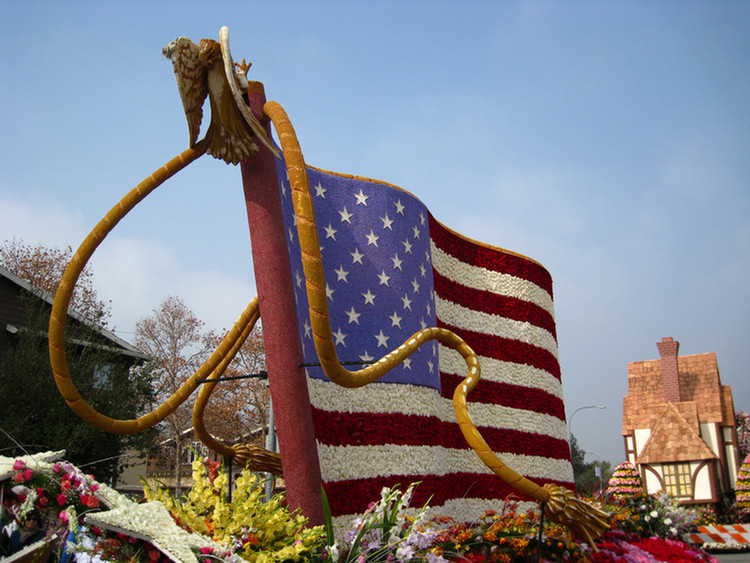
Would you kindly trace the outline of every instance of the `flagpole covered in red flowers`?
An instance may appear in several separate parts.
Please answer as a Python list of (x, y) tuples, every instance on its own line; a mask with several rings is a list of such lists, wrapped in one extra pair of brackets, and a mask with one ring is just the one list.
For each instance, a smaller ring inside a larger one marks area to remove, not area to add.
[[(300, 507), (312, 525), (322, 524), (323, 516), (320, 491), (321, 479), (311, 411), (300, 340), (298, 333), (291, 272), (288, 258), (275, 158), (270, 151), (260, 151), (256, 158), (243, 162), (241, 166), (251, 239), (254, 270), (262, 321), (267, 368), (288, 502), (291, 508)], [(248, 92), (249, 106), (260, 120), (265, 97), (262, 83), (250, 83)], [(264, 125), (270, 133), (267, 120)]]

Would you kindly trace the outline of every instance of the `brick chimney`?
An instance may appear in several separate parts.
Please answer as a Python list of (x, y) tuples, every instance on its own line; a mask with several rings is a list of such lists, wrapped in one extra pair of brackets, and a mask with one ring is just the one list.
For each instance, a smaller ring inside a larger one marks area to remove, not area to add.
[(677, 403), (681, 401), (679, 382), (678, 363), (678, 356), (679, 342), (675, 341), (672, 337), (663, 337), (661, 342), (657, 343), (657, 347), (661, 355), (662, 360), (661, 362), (665, 402)]

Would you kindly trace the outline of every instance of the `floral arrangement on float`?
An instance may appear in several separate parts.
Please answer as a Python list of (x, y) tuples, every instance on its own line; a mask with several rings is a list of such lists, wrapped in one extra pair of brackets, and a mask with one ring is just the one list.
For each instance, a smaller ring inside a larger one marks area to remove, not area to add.
[(607, 494), (616, 499), (626, 499), (643, 493), (643, 488), (642, 481), (637, 467), (635, 464), (626, 461), (617, 465), (608, 483)]
[(693, 525), (686, 510), (677, 506), (671, 499), (643, 494), (603, 506), (612, 513), (611, 528), (593, 546), (569, 539), (567, 530), (546, 520), (539, 509), (523, 512), (517, 499), (509, 499), (495, 511), (486, 511), (472, 523), (454, 521), (450, 516), (431, 517), (428, 503), (419, 508), (410, 506), (417, 484), (410, 485), (402, 492), (399, 487), (384, 488), (379, 499), (374, 499), (365, 512), (343, 529), (334, 529), (329, 517), (326, 526), (310, 527), (305, 518), (287, 508), (282, 494), (265, 500), (263, 482), (251, 472), (244, 472), (233, 485), (230, 498), (228, 480), (218, 463), (199, 460), (193, 463), (194, 486), (184, 495), (177, 498), (162, 487), (145, 487), (145, 502), (135, 503), (65, 462), (48, 460), (44, 455), (16, 459), (0, 458), (0, 486), (5, 492), (22, 483), (29, 492), (24, 498), (16, 496), (15, 514), (22, 519), (24, 510), (41, 509), (47, 511), (49, 532), (70, 531), (69, 541), (58, 545), (55, 562), (65, 550), (118, 563), (195, 563), (208, 560), (235, 563), (317, 562), (322, 563), (465, 563), (565, 562), (570, 563), (716, 563), (710, 555), (678, 539)]
[(735, 487), (735, 490), (737, 505), (740, 509), (750, 509), (750, 454), (744, 460), (739, 470)]

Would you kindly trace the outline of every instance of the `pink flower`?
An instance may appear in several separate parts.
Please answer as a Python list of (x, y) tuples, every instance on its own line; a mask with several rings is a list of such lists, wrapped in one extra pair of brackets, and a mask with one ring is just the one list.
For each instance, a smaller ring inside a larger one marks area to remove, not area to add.
[(200, 548), (200, 553), (206, 555), (208, 555), (212, 553), (212, 548), (208, 547), (204, 547)]
[(69, 517), (67, 512), (65, 511), (61, 511), (58, 515), (59, 520), (65, 524), (69, 523)]
[(25, 479), (28, 481), (32, 478), (34, 473), (33, 472), (31, 469), (26, 469), (23, 473)]
[(97, 483), (92, 483), (90, 487), (90, 488), (92, 492), (96, 492), (98, 490), (99, 486), (99, 484)]
[(62, 469), (59, 463), (54, 463), (52, 467), (52, 468), (55, 473), (60, 473)]
[(59, 504), (61, 506), (65, 504), (67, 500), (67, 498), (65, 494), (61, 493), (62, 494), (57, 495), (56, 499)]
[(13, 469), (18, 471), (26, 468), (26, 463), (22, 460), (15, 460), (14, 464), (13, 465)]

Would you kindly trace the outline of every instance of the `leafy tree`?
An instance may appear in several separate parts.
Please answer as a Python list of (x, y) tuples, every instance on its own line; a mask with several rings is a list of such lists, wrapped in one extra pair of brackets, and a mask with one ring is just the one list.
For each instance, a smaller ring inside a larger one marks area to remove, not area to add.
[[(205, 332), (204, 325), (179, 297), (169, 296), (151, 315), (137, 322), (135, 344), (153, 359), (144, 368), (151, 379), (157, 404), (165, 401), (195, 373), (217, 346), (222, 337), (213, 332)], [(259, 426), (264, 427), (268, 402), (268, 392), (264, 382), (249, 378), (220, 383), (212, 395), (206, 411), (207, 428), (215, 437), (234, 444)], [(192, 410), (195, 394), (165, 419), (160, 428), (163, 438), (171, 443), (168, 448), (175, 468), (175, 486), (179, 489), (182, 484), (182, 459), (184, 451), (193, 438), (189, 431), (192, 427)], [(259, 373), (266, 368), (262, 337), (256, 329), (250, 336), (223, 376), (229, 377)]]
[[(203, 330), (204, 323), (198, 319), (179, 297), (171, 296), (165, 299), (158, 308), (154, 309), (151, 315), (138, 321), (136, 325), (135, 345), (152, 359), (143, 370), (150, 377), (156, 405), (163, 403), (181, 387), (202, 364), (211, 352), (211, 339)], [(192, 406), (195, 400), (191, 399), (179, 406), (162, 423), (160, 429), (162, 437), (173, 442), (173, 446), (176, 486), (179, 490), (181, 485), (182, 469), (181, 457), (183, 451), (192, 438), (186, 433), (192, 427)]]
[[(16, 239), (4, 241), (0, 249), (0, 264), (41, 291), (54, 295), (64, 272), (74, 254), (70, 246), (62, 250), (41, 245), (30, 245)], [(101, 327), (106, 327), (111, 314), (109, 306), (106, 302), (99, 300), (93, 284), (93, 270), (88, 264), (80, 275), (71, 299), (71, 307), (90, 321)]]
[(571, 436), (570, 444), (571, 448), (571, 454), (576, 490), (577, 492), (591, 494), (602, 489), (602, 485), (610, 478), (612, 471), (610, 462), (597, 460), (586, 464), (585, 460), (586, 452), (579, 447), (575, 436)]
[[(224, 374), (223, 378), (242, 378), (224, 382), (217, 386), (206, 409), (206, 422), (208, 430), (215, 436), (228, 442), (234, 442), (244, 436), (248, 436), (259, 428), (261, 429), (261, 445), (263, 445), (268, 418), (268, 408), (270, 401), (270, 394), (267, 382), (263, 376), (266, 368), (264, 343), (260, 327), (256, 326), (242, 346), (239, 352)], [(217, 346), (221, 339), (218, 335), (212, 335), (213, 347)]]
[[(67, 458), (104, 482), (112, 483), (123, 466), (116, 463), (127, 448), (146, 449), (150, 435), (120, 436), (107, 433), (90, 426), (71, 411), (59, 393), (54, 381), (50, 364), (46, 333), (49, 316), (49, 305), (28, 293), (22, 299), (25, 306), (24, 329), (18, 332), (14, 344), (5, 352), (0, 365), (0, 405), (0, 451), (7, 456), (39, 451), (65, 449)], [(151, 395), (148, 382), (137, 376), (129, 374), (129, 362), (123, 361), (123, 357), (107, 347), (79, 344), (96, 342), (100, 337), (97, 331), (83, 324), (69, 322), (66, 330), (68, 367), (79, 391), (94, 408), (115, 418), (132, 418), (139, 415)]]

